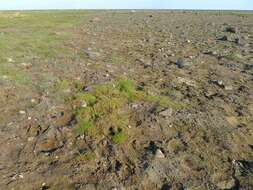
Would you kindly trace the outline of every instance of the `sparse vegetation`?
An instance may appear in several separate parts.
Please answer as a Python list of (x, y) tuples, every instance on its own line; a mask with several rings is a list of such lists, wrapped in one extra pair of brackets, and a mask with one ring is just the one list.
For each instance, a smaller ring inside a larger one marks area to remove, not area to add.
[(92, 131), (93, 133), (94, 127), (93, 123), (91, 123), (91, 122), (84, 119), (83, 119), (81, 120), (80, 120), (76, 129), (76, 133), (79, 135), (90, 134)]
[(242, 59), (242, 55), (241, 55), (237, 53), (231, 53), (227, 55), (226, 54), (225, 58), (232, 61), (240, 61)]
[(93, 86), (91, 92), (79, 93), (76, 97), (74, 101), (77, 106), (76, 112), (76, 116), (78, 123), (76, 127), (79, 135), (81, 134), (85, 134), (91, 129), (97, 128), (100, 133), (107, 135), (109, 126), (114, 128), (114, 130), (119, 129), (121, 130), (115, 132), (112, 136), (112, 141), (116, 144), (120, 144), (124, 142), (127, 137), (123, 129), (128, 125), (130, 117), (128, 104), (132, 102), (144, 101), (152, 103), (156, 103), (163, 107), (171, 107), (175, 109), (182, 108), (182, 104), (174, 102), (167, 96), (155, 96), (149, 95), (144, 91), (140, 90), (136, 90), (136, 87), (133, 81), (131, 80), (121, 78), (115, 83), (117, 84), (112, 83), (102, 84)]
[(94, 160), (96, 156), (94, 152), (90, 151), (85, 151), (87, 152), (79, 153), (79, 154), (76, 159), (79, 161), (90, 161)]
[[(28, 11), (0, 12), (0, 105), (1, 109), (0, 120), (0, 176), (4, 176), (0, 181), (0, 189), (52, 189), (197, 189), (252, 189), (252, 155), (253, 97), (252, 74), (253, 70), (251, 48), (253, 42), (252, 13), (242, 13), (194, 11), (123, 11)], [(216, 40), (220, 36), (226, 36), (226, 41)], [(227, 30), (230, 25), (234, 28)]]
[(113, 143), (117, 144), (121, 144), (125, 142), (127, 140), (127, 136), (123, 131), (122, 129), (118, 129), (118, 131), (117, 131), (112, 135), (112, 139)]

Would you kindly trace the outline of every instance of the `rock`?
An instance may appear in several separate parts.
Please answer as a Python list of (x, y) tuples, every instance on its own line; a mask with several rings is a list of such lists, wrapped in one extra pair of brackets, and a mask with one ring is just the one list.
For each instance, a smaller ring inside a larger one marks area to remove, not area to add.
[(197, 87), (197, 85), (195, 81), (194, 81), (186, 78), (178, 77), (175, 79), (177, 83), (183, 83), (189, 86), (196, 87)]
[(41, 186), (40, 190), (48, 190), (50, 187), (47, 185), (46, 184), (44, 181)]
[(25, 112), (27, 111), (21, 110), (20, 109), (19, 114), (23, 115), (27, 113)]
[(235, 176), (247, 175), (251, 173), (253, 173), (253, 161), (241, 160), (233, 160), (232, 163), (235, 170)]
[(158, 114), (164, 117), (171, 117), (173, 113), (173, 110), (170, 108), (167, 109), (162, 111)]
[(132, 106), (131, 107), (134, 109), (137, 109), (141, 106), (138, 104), (134, 103), (130, 105)]
[(36, 99), (31, 99), (31, 103), (36, 103)]
[(33, 65), (30, 63), (21, 63), (20, 65), (24, 68), (28, 69), (29, 68)]
[(11, 58), (7, 58), (7, 62), (12, 63), (15, 61)]
[(102, 20), (98, 17), (94, 17), (94, 18), (89, 21), (91, 22), (100, 22)]
[(204, 51), (203, 50), (203, 54), (216, 56), (219, 54), (215, 51), (209, 50), (208, 50)]
[(86, 88), (85, 86), (83, 90), (86, 92), (92, 92), (93, 91), (93, 87), (91, 86), (86, 86)]
[(229, 91), (233, 90), (233, 86), (229, 85), (227, 86), (225, 86), (224, 89), (228, 91)]
[(178, 67), (179, 68), (184, 68), (186, 65), (185, 61), (181, 58), (179, 58), (176, 63), (176, 64)]
[(99, 56), (100, 58), (100, 53), (98, 52), (92, 51), (92, 49), (90, 48), (88, 48), (84, 50), (84, 52), (87, 56), (88, 58), (92, 60), (96, 60)]
[(168, 184), (166, 183), (162, 185), (161, 190), (170, 190), (171, 188), (172, 187)]
[(253, 64), (247, 64), (244, 66), (244, 70), (249, 71), (253, 71)]
[(218, 37), (217, 40), (224, 41), (228, 41), (228, 38), (225, 34), (224, 36)]
[(86, 101), (82, 101), (81, 104), (82, 109), (83, 108), (87, 107), (87, 105)]
[(165, 156), (161, 150), (159, 149), (157, 149), (155, 153), (155, 158), (165, 158)]
[(219, 86), (220, 87), (224, 88), (225, 86), (222, 80), (218, 80), (214, 79), (216, 80), (210, 80), (210, 82)]
[(28, 139), (28, 143), (29, 142), (35, 141), (33, 140), (36, 138), (32, 137), (28, 137), (27, 141)]
[(233, 26), (229, 26), (227, 27), (226, 27), (225, 31), (227, 32), (234, 33), (238, 33), (238, 28), (232, 27)]
[(218, 188), (223, 190), (226, 189), (232, 189), (235, 185), (235, 180), (232, 178), (230, 179), (218, 182), (216, 185)]
[(152, 64), (150, 60), (138, 59), (136, 59), (136, 62), (143, 66), (145, 67), (143, 68), (147, 68), (152, 66)]
[(242, 40), (239, 36), (235, 38), (235, 43), (239, 45), (243, 45), (243, 41)]

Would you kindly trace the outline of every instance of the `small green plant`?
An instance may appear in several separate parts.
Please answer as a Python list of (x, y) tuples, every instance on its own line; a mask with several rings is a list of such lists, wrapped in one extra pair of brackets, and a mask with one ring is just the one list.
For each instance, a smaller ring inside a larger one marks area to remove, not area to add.
[(242, 55), (241, 55), (237, 53), (232, 53), (227, 55), (226, 54), (225, 58), (232, 61), (238, 61), (242, 59)]
[(186, 106), (182, 103), (178, 102), (176, 102), (172, 100), (167, 96), (162, 96), (156, 95), (158, 96), (152, 95), (145, 95), (145, 100), (149, 102), (157, 103), (159, 105), (163, 107), (169, 107), (175, 109), (179, 109), (184, 107)]
[(123, 132), (124, 131), (120, 128), (118, 131), (113, 134), (112, 139), (113, 143), (118, 144), (123, 144), (127, 139), (127, 135)]
[(78, 135), (82, 135), (86, 134), (90, 132), (93, 132), (91, 131), (95, 128), (94, 127), (93, 123), (87, 120), (83, 120), (79, 121), (79, 122), (76, 128), (76, 132)]
[(86, 94), (82, 94), (79, 96), (79, 100), (84, 101), (87, 103), (87, 106), (93, 106), (96, 102), (97, 100), (95, 96), (89, 93), (84, 93)]
[(117, 144), (121, 144), (125, 142), (127, 138), (127, 135), (124, 130), (129, 124), (131, 113), (128, 104), (134, 102), (139, 102), (137, 101), (155, 103), (163, 107), (170, 107), (174, 109), (178, 109), (183, 107), (181, 103), (175, 102), (171, 100), (168, 96), (157, 96), (148, 94), (145, 89), (137, 90), (134, 82), (130, 80), (121, 78), (116, 84), (111, 82), (112, 83), (101, 84), (92, 86), (92, 90), (84, 93), (82, 92), (78, 94), (75, 100), (80, 107), (77, 107), (76, 111), (77, 129), (77, 134), (82, 135), (92, 135), (93, 138), (99, 138), (99, 136), (107, 135), (109, 127), (116, 129), (109, 134), (113, 143)]
[(88, 152), (80, 153), (79, 154), (77, 157), (77, 160), (82, 161), (90, 161), (95, 159), (95, 153), (90, 151), (86, 151)]
[(70, 88), (70, 82), (69, 81), (64, 79), (65, 80), (59, 81), (56, 85), (56, 89), (60, 91), (64, 91)]
[(135, 86), (133, 82), (134, 81), (123, 79), (119, 80), (119, 81), (117, 86), (120, 92), (125, 94), (128, 98), (129, 100), (133, 100), (134, 97), (136, 93)]

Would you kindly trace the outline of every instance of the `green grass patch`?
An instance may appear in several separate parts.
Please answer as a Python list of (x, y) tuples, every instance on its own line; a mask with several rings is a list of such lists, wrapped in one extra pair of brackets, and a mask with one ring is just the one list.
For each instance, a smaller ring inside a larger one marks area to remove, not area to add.
[(91, 161), (95, 159), (96, 157), (95, 153), (90, 151), (86, 151), (88, 152), (81, 153), (78, 155), (76, 159), (79, 161)]
[(128, 137), (127, 134), (126, 134), (120, 129), (121, 130), (117, 132), (112, 136), (112, 140), (114, 144), (122, 144), (126, 141)]
[[(149, 95), (145, 90), (138, 90), (134, 82), (127, 79), (121, 78), (115, 83), (112, 82), (104, 84), (100, 84), (92, 86), (92, 90), (88, 92), (82, 92), (77, 95), (74, 101), (77, 106), (75, 113), (77, 121), (78, 134), (89, 134), (86, 132), (93, 128), (98, 133), (93, 133), (93, 137), (96, 138), (94, 135), (102, 134), (106, 136), (111, 136), (112, 143), (118, 144), (122, 144), (127, 139), (127, 135), (124, 131), (129, 124), (131, 113), (130, 107), (127, 105), (134, 102), (146, 102), (155, 103), (163, 107), (170, 107), (174, 109), (179, 109), (183, 107), (182, 103), (173, 102), (169, 97), (165, 96), (159, 96)], [(113, 133), (109, 132), (112, 127)]]
[(62, 58), (72, 56), (72, 51), (65, 46), (65, 43), (69, 41), (73, 36), (71, 29), (81, 23), (86, 21), (84, 16), (80, 16), (84, 14), (80, 12), (78, 14), (74, 14), (70, 12), (58, 11), (60, 12), (21, 12), (17, 14), (16, 12), (2, 13), (0, 15), (0, 26), (1, 30), (0, 35), (0, 58), (12, 57), (16, 60), (21, 62), (22, 61), (27, 62), (31, 60), (35, 57), (40, 58), (45, 60), (58, 58)]
[(232, 53), (227, 55), (226, 54), (225, 58), (232, 61), (240, 61), (242, 59), (242, 55), (241, 55), (237, 53)]
[(6, 64), (0, 63), (0, 78), (11, 81), (17, 84), (22, 84), (24, 85), (29, 84), (29, 81), (27, 77), (23, 72), (18, 70), (13, 66), (10, 64)]
[(70, 89), (71, 83), (67, 80), (64, 79), (64, 80), (59, 81), (56, 85), (56, 90), (59, 91), (64, 91)]
[(87, 120), (83, 119), (82, 120), (81, 119), (75, 129), (77, 134), (80, 135), (82, 135), (92, 133), (94, 132), (94, 127), (93, 123)]

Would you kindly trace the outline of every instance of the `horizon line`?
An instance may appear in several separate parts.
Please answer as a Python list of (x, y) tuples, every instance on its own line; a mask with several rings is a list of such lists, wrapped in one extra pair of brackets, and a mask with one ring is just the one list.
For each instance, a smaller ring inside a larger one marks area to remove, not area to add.
[(65, 8), (67, 9), (59, 8), (54, 8), (42, 9), (38, 9), (34, 8), (36, 9), (0, 9), (0, 11), (47, 11), (52, 10), (59, 11), (64, 10), (62, 11), (75, 10), (73, 11), (77, 10), (90, 11), (88, 10), (106, 11), (119, 11), (123, 10), (130, 11), (242, 11), (253, 12), (253, 9), (197, 9), (199, 8), (193, 9), (188, 8), (182, 9), (176, 9), (178, 8), (172, 9), (160, 9), (156, 8), (152, 9), (148, 9), (142, 8), (144, 9), (138, 8), (134, 9), (136, 8), (130, 9), (132, 8), (126, 9), (122, 8), (112, 9), (107, 8), (103, 9), (89, 8), (70, 8), (72, 9)]

